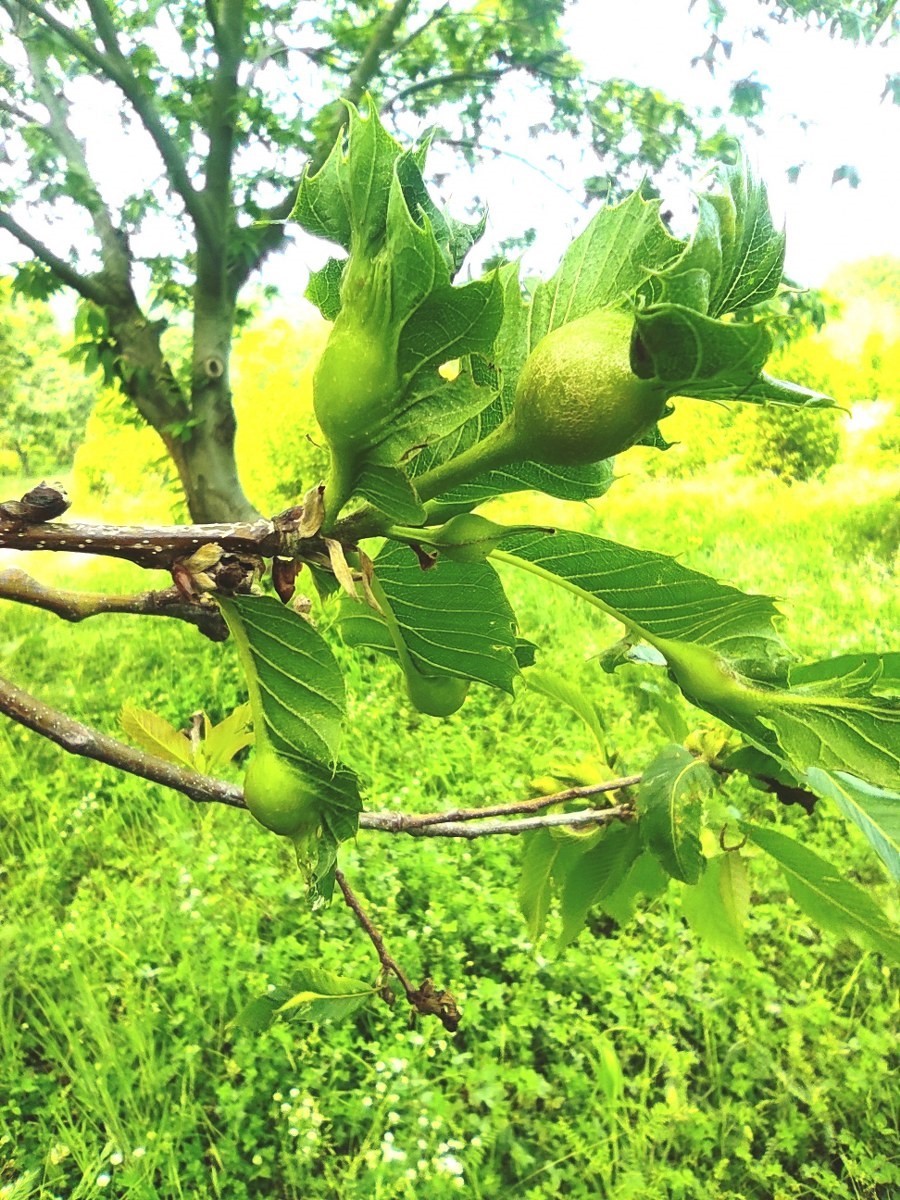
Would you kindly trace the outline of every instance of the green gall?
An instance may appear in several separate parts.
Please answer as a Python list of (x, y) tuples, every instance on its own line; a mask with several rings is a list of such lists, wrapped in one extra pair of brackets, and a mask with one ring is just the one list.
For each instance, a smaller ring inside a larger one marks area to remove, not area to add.
[(428, 544), (437, 548), (443, 557), (461, 562), (483, 562), (510, 529), (476, 514), (462, 513), (451, 518), (439, 529), (429, 533)]
[(294, 839), (316, 831), (320, 819), (320, 792), (318, 783), (313, 776), (305, 774), (301, 767), (264, 748), (257, 748), (249, 764), (244, 781), (244, 799), (249, 811), (258, 822), (274, 833)]
[(407, 694), (412, 705), (421, 713), (438, 718), (447, 718), (462, 707), (467, 695), (471, 681), (453, 676), (437, 676), (425, 675), (413, 668), (404, 671)]
[(391, 416), (398, 392), (395, 349), (391, 342), (355, 321), (338, 317), (315, 372), (313, 383), (313, 405), (316, 418), (335, 455), (354, 458), (375, 443), (377, 435)]
[(632, 369), (632, 362), (643, 358), (634, 348), (633, 318), (626, 312), (601, 308), (548, 333), (529, 355), (519, 379), (512, 416), (514, 441), (521, 458), (553, 465), (582, 465), (612, 457), (638, 442), (663, 414), (667, 394), (657, 381), (639, 377)]

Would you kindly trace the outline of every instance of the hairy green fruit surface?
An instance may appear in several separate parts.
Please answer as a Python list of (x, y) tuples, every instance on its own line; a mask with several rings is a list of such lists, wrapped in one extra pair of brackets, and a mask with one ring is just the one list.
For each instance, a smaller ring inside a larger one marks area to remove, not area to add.
[(292, 839), (316, 831), (320, 818), (320, 802), (319, 789), (315, 780), (305, 775), (302, 770), (270, 751), (257, 749), (250, 762), (244, 780), (244, 797), (247, 807), (256, 820), (275, 833)]
[(637, 442), (662, 415), (667, 395), (658, 382), (639, 378), (632, 370), (633, 317), (625, 312), (601, 308), (550, 332), (537, 345), (527, 359), (518, 383), (512, 418), (515, 443), (521, 458), (554, 465), (574, 465), (592, 463), (614, 456)]

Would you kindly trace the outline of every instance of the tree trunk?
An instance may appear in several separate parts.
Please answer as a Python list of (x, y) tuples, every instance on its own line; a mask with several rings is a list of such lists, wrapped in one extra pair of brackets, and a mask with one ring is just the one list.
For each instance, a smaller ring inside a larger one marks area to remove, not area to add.
[(145, 420), (160, 435), (178, 471), (192, 522), (200, 523), (254, 520), (260, 515), (247, 498), (240, 483), (235, 456), (235, 423), (228, 380), (228, 366), (233, 323), (233, 306), (227, 302), (211, 303), (198, 294), (195, 324), (192, 393), (189, 403), (162, 352), (159, 326), (145, 318), (130, 291), (107, 308), (110, 329), (120, 360), (128, 366), (121, 374), (121, 385)]
[(164, 440), (178, 471), (187, 501), (191, 520), (196, 523), (250, 521), (257, 519), (260, 515), (247, 498), (239, 479), (235, 455), (235, 441), (236, 425), (229, 391), (220, 397), (217, 390), (215, 395), (206, 395), (201, 412), (194, 412), (201, 419), (181, 439), (164, 434)]

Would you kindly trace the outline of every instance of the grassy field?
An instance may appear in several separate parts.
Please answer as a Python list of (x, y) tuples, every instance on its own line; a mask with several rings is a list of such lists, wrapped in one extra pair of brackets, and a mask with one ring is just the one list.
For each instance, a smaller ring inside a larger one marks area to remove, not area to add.
[[(899, 1195), (896, 985), (876, 956), (824, 940), (793, 907), (777, 877), (757, 865), (750, 936), (755, 962), (740, 965), (713, 956), (685, 926), (674, 889), (621, 931), (601, 919), (560, 957), (548, 942), (531, 946), (515, 900), (522, 846), (516, 839), (438, 844), (369, 833), (344, 849), (343, 867), (410, 976), (431, 975), (459, 999), (465, 1020), (454, 1037), (432, 1022), (410, 1027), (405, 1011), (378, 1005), (343, 1025), (282, 1024), (259, 1038), (234, 1028), (233, 1018), (247, 1000), (307, 962), (366, 978), (374, 975), (371, 950), (340, 903), (312, 916), (288, 851), (241, 814), (201, 806), (61, 752), (10, 722), (0, 724), (3, 859), (0, 868), (0, 1198), (67, 1197), (347, 1200), (602, 1198), (606, 1200), (891, 1200)], [(837, 471), (824, 484), (784, 485), (712, 476), (675, 483), (628, 473), (594, 512), (518, 505), (516, 516), (583, 525), (636, 545), (661, 549), (744, 588), (769, 592), (784, 600), (788, 641), (809, 656), (890, 647), (900, 623), (893, 548), (871, 508), (896, 493), (900, 478)], [(513, 701), (476, 689), (461, 713), (440, 725), (396, 706), (397, 677), (337, 648), (349, 665), (353, 763), (370, 782), (368, 807), (419, 809), (517, 799), (533, 776), (590, 750), (586, 734), (549, 702), (523, 688)], [(126, 698), (182, 723), (200, 705), (217, 719), (243, 698), (232, 647), (213, 647), (178, 625), (111, 617), (70, 628), (46, 613), (0, 605), (0, 660), (6, 673), (51, 702), (112, 733)], [(589, 658), (619, 636), (615, 624), (509, 575), (525, 637), (542, 634), (545, 666), (580, 682), (597, 701), (623, 768), (637, 770), (663, 740), (640, 669), (605, 677)], [(794, 808), (771, 815), (862, 880), (883, 889), (883, 874), (855, 834), (821, 805), (811, 818)], [(54, 571), (80, 586), (118, 586), (136, 577), (122, 567), (53, 565)]]

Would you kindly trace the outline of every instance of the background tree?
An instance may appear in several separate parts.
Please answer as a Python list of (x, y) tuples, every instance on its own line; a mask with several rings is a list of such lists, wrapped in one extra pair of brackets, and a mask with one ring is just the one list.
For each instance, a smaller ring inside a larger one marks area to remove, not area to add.
[(71, 463), (96, 395), (96, 383), (65, 358), (68, 341), (60, 332), (49, 309), (45, 305), (14, 296), (8, 281), (0, 280), (0, 465), (0, 474), (37, 475), (54, 471)]
[[(242, 315), (241, 296), (266, 258), (282, 246), (301, 171), (318, 167), (347, 114), (339, 98), (356, 102), (370, 89), (394, 126), (438, 113), (443, 137), (472, 163), (500, 81), (518, 71), (550, 99), (553, 130), (590, 137), (603, 171), (588, 183), (588, 192), (616, 193), (633, 171), (658, 171), (689, 145), (692, 157), (725, 153), (723, 135), (705, 139), (695, 115), (656, 91), (623, 80), (585, 81), (559, 33), (566, 0), (489, 0), (462, 12), (432, 0), (295, 5), (252, 0), (185, 0), (163, 7), (90, 0), (55, 7), (38, 0), (0, 0), (5, 66), (0, 73), (0, 117), (8, 145), (0, 183), (0, 225), (31, 253), (18, 284), (33, 295), (61, 287), (73, 289), (83, 300), (81, 345), (162, 438), (175, 464), (194, 519), (215, 520), (253, 515), (236, 469), (230, 374), (231, 340)], [(99, 182), (96, 156), (110, 125), (116, 121), (131, 136), (145, 138), (159, 172), (116, 190)], [(856, 3), (850, 12), (830, 5), (770, 4), (769, 16), (830, 22), (844, 37), (874, 37), (887, 18), (882, 4)], [(190, 322), (191, 348), (183, 366), (165, 336), (168, 321)], [(712, 70), (728, 49), (715, 32), (725, 9), (710, 3), (711, 44), (701, 59)], [(733, 110), (751, 118), (762, 103), (762, 88), (733, 89)], [(87, 98), (102, 115), (86, 127), (81, 108)]]

